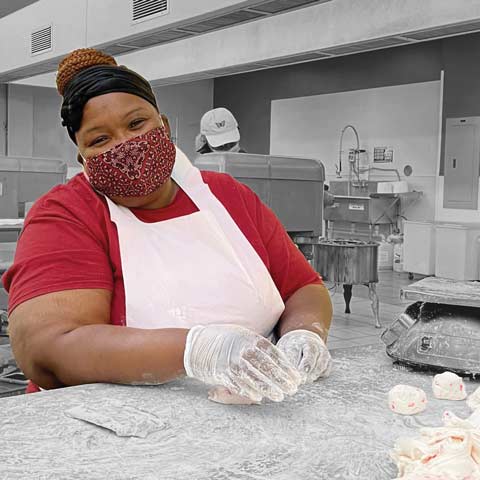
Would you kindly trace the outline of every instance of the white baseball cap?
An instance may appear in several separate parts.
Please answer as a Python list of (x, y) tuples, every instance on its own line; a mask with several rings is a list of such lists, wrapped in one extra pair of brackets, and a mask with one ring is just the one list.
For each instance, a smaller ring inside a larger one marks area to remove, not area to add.
[(221, 107), (206, 112), (202, 117), (200, 124), (200, 132), (206, 137), (209, 144), (214, 148), (229, 143), (238, 142), (240, 139), (240, 134), (238, 128), (238, 124), (234, 116), (228, 109)]

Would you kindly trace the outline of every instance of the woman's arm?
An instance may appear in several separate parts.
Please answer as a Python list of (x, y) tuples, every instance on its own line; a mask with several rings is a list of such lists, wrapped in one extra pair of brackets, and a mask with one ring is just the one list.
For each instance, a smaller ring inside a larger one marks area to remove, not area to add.
[(332, 318), (332, 305), (328, 289), (322, 284), (310, 284), (299, 289), (294, 293), (290, 297), (286, 302), (284, 311), (277, 325), (277, 336), (281, 337), (290, 331), (299, 329), (312, 331), (320, 336), (324, 342), (326, 342)]
[(53, 388), (69, 385), (99, 382), (130, 384), (163, 383), (184, 374), (183, 356), (188, 329), (144, 330), (110, 325), (110, 310), (111, 294), (108, 290), (96, 289), (81, 289), (46, 294), (24, 302), (14, 309), (9, 318), (9, 332), (14, 354), (19, 365), (27, 377), (43, 388)]

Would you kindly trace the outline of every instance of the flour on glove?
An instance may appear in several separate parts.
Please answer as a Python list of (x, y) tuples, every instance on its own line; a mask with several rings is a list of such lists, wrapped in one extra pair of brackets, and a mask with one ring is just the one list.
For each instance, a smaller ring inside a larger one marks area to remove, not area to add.
[(332, 364), (332, 359), (327, 347), (321, 337), (313, 332), (306, 330), (293, 330), (282, 336), (277, 343), (277, 347), (283, 352), (290, 362), (300, 373), (302, 383), (311, 383), (322, 377), (326, 377), (330, 375)]
[(184, 365), (187, 376), (191, 377), (212, 385), (226, 387), (230, 393), (249, 398), (252, 402), (260, 402), (263, 398), (277, 402), (283, 401), (286, 395), (293, 395), (297, 390), (301, 379), (299, 374), (290, 364), (284, 354), (267, 339), (248, 329), (235, 325), (223, 325), (195, 326), (188, 332), (184, 356)]

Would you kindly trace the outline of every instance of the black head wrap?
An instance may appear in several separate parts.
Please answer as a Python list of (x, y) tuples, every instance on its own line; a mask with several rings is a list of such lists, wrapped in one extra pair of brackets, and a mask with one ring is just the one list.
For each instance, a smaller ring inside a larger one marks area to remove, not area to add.
[(85, 69), (76, 74), (65, 88), (61, 110), (62, 125), (66, 127), (70, 137), (76, 144), (75, 134), (79, 129), (81, 124), (84, 106), (91, 98), (109, 93), (118, 92), (129, 93), (141, 97), (153, 105), (158, 110), (155, 96), (149, 83), (145, 78), (123, 66), (103, 65), (97, 65)]

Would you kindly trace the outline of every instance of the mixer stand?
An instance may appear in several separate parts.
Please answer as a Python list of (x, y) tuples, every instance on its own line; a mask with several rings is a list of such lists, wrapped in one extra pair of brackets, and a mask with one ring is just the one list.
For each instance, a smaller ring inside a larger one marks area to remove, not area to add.
[[(379, 301), (378, 296), (376, 292), (376, 283), (373, 282), (362, 284), (370, 289), (368, 295), (371, 302), (371, 306), (375, 321), (375, 328), (381, 328), (382, 326), (379, 320)], [(343, 284), (343, 294), (345, 302), (345, 314), (351, 314), (350, 303), (352, 295), (352, 284)]]

